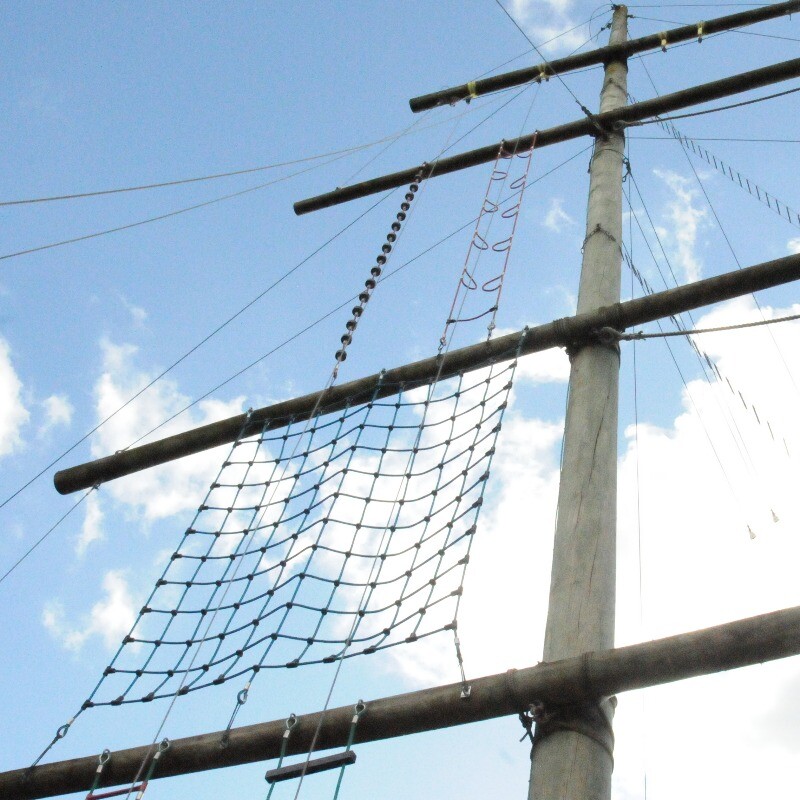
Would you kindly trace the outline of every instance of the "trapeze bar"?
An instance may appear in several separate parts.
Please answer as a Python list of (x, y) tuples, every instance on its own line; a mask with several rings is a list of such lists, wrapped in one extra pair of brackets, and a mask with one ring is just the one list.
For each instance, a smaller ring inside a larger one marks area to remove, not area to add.
[[(463, 698), (463, 684), (457, 683), (369, 701), (369, 711), (359, 723), (355, 739), (359, 744), (527, 712), (532, 703), (542, 703), (545, 708), (597, 700), (614, 694), (800, 654), (800, 606), (696, 631), (625, 647), (602, 651), (471, 680), (469, 700)], [(160, 762), (155, 779), (278, 758), (286, 729), (285, 718), (253, 725), (174, 740)], [(96, 775), (97, 755), (0, 773), (0, 800), (36, 799), (87, 790)], [(286, 752), (289, 756), (307, 752), (312, 744), (320, 750), (344, 747), (352, 733), (353, 706), (349, 705), (298, 717)], [(108, 784), (117, 785), (132, 782), (151, 748), (147, 745), (115, 752), (106, 767)]]
[(67, 494), (224, 444), (234, 442), (237, 438), (283, 427), (290, 421), (307, 419), (317, 408), (321, 414), (339, 411), (347, 406), (382, 398), (428, 384), (438, 377), (442, 379), (528, 354), (556, 347), (566, 347), (585, 340), (601, 328), (610, 326), (619, 330), (792, 281), (800, 278), (800, 254), (786, 257), (573, 317), (566, 318), (450, 352), (446, 356), (429, 358), (310, 394), (240, 415), (57, 472), (54, 477), (55, 488), (62, 494)]
[(672, 29), (659, 34), (654, 34), (562, 58), (487, 78), (413, 98), (409, 102), (411, 110), (416, 113), (442, 105), (450, 104), (534, 81), (548, 80), (553, 76), (594, 65), (605, 64), (612, 60), (624, 59), (636, 54), (661, 47), (663, 38), (671, 45), (704, 37), (711, 34), (780, 17), (800, 10), (800, 0), (771, 5)]
[(299, 777), (330, 770), (356, 763), (356, 753), (350, 749), (341, 753), (317, 758), (269, 770), (266, 772), (265, 779), (270, 784)]
[(476, 165), (494, 161), (502, 143), (508, 151), (521, 152), (529, 150), (535, 142), (536, 149), (589, 135), (596, 136), (599, 131), (610, 131), (630, 124), (693, 105), (718, 99), (800, 76), (800, 59), (793, 59), (680, 91), (561, 125), (452, 156), (345, 187), (294, 203), (295, 214), (300, 215), (374, 194), (411, 183), (421, 171), (424, 179), (447, 174)]

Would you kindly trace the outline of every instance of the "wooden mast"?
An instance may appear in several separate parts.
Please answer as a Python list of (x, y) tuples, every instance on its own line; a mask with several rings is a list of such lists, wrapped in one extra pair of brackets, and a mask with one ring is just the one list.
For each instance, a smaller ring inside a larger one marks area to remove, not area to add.
[[(616, 342), (609, 344), (586, 343), (570, 352), (571, 366), (548, 613), (544, 646), (544, 662), (548, 662), (614, 647), (616, 559), (616, 489), (619, 369), (620, 349)], [(609, 800), (613, 764), (612, 701), (605, 700), (570, 709), (544, 709), (534, 739), (529, 797), (533, 800)], [(625, 140), (621, 130), (597, 134), (591, 166), (587, 218), (577, 312), (584, 313), (619, 302), (621, 277), (622, 207), (621, 187)], [(600, 103), (600, 113), (613, 111), (627, 105), (627, 61), (617, 59), (606, 64)], [(609, 45), (618, 45), (627, 39), (627, 6), (615, 6)]]

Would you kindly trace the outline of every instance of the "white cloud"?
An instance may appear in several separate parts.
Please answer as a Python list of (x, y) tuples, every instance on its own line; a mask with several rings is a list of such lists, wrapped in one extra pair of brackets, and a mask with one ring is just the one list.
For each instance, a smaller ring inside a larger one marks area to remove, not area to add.
[[(588, 36), (588, 26), (582, 26), (573, 31), (576, 23), (570, 13), (574, 5), (574, 0), (511, 0), (507, 7), (509, 13), (537, 45), (541, 45), (544, 52), (554, 52), (571, 51), (585, 43)], [(545, 44), (556, 37), (560, 37), (551, 43)]]
[(553, 198), (550, 203), (550, 207), (544, 219), (543, 225), (555, 233), (561, 233), (565, 226), (571, 226), (577, 224), (573, 218), (563, 209), (563, 200), (559, 198)]
[(664, 171), (656, 169), (653, 173), (663, 181), (674, 195), (664, 211), (669, 227), (659, 229), (659, 236), (666, 240), (664, 245), (671, 251), (670, 259), (674, 266), (681, 268), (685, 281), (696, 281), (702, 276), (702, 264), (695, 251), (699, 232), (707, 216), (707, 211), (694, 204), (699, 194), (689, 179), (671, 171)]
[(800, 237), (794, 237), (787, 242), (787, 249), (790, 254), (800, 254)]
[(76, 552), (80, 557), (84, 554), (91, 543), (101, 540), (105, 538), (102, 525), (104, 516), (101, 507), (100, 498), (96, 492), (92, 492), (86, 499), (85, 504), (85, 511), (84, 522), (79, 536), (76, 543)]
[(68, 427), (71, 423), (74, 409), (66, 395), (52, 395), (41, 402), (45, 412), (45, 420), (38, 430), (38, 436), (43, 436), (54, 427), (61, 425)]
[(516, 373), (516, 380), (527, 380), (537, 384), (546, 383), (565, 383), (569, 377), (570, 365), (569, 358), (565, 350), (560, 348), (553, 348), (545, 351), (521, 358), (519, 361)]
[(113, 570), (106, 573), (103, 579), (104, 598), (95, 604), (89, 613), (74, 625), (68, 621), (62, 604), (57, 601), (50, 602), (45, 606), (42, 617), (43, 624), (50, 632), (67, 650), (78, 652), (91, 637), (99, 637), (109, 652), (119, 646), (119, 642), (129, 631), (136, 617), (136, 606), (130, 593), (123, 572), (118, 570)]
[(142, 327), (148, 318), (148, 313), (144, 308), (137, 306), (129, 301), (123, 295), (119, 295), (120, 299), (122, 303), (131, 315), (131, 319), (135, 327)]
[[(119, 502), (132, 507), (149, 522), (197, 507), (226, 453), (228, 445), (110, 482), (102, 490)], [(102, 427), (92, 441), (92, 453), (97, 457), (105, 456), (127, 446), (189, 404), (189, 399), (180, 392), (174, 381), (162, 379)], [(98, 418), (105, 419), (152, 379), (152, 374), (137, 370), (135, 364), (136, 348), (128, 344), (118, 345), (104, 339), (101, 343), (105, 370), (95, 385)], [(152, 438), (162, 438), (187, 429), (241, 413), (242, 397), (226, 402), (212, 399), (201, 401), (195, 408), (159, 429)]]
[[(563, 383), (569, 379), (570, 362), (565, 350), (561, 348), (552, 348), (544, 351), (524, 356), (518, 359), (518, 363), (515, 373), (515, 382), (528, 381), (534, 384), (553, 383)], [(513, 328), (498, 328), (495, 332), (495, 338), (518, 332)]]
[(0, 457), (7, 455), (19, 449), (23, 444), (20, 433), (21, 428), (28, 420), (30, 416), (22, 401), (22, 384), (15, 370), (11, 360), (10, 348), (6, 340), (0, 338)]

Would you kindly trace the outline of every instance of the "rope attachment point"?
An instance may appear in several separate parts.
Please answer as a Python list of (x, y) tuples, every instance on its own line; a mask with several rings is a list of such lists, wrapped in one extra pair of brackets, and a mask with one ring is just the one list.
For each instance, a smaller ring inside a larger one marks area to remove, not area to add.
[(94, 780), (91, 788), (85, 800), (104, 800), (125, 795), (127, 797), (136, 791), (136, 800), (141, 800), (154, 773), (162, 754), (170, 748), (170, 740), (165, 737), (159, 744), (142, 783), (130, 785), (120, 788), (98, 793), (96, 791), (100, 784), (104, 768), (111, 758), (111, 751), (106, 749), (100, 754)]

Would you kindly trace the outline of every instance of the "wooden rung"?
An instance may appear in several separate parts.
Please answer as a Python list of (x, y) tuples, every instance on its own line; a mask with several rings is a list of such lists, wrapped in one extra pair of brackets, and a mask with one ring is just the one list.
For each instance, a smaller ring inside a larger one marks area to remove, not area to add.
[(87, 796), (86, 800), (105, 800), (109, 798), (135, 793), (144, 788), (146, 788), (147, 782), (135, 786), (111, 790), (105, 792), (97, 793), (90, 792)]
[(357, 754), (351, 750), (347, 750), (342, 753), (316, 758), (266, 771), (265, 779), (270, 784), (285, 780), (297, 778), (304, 774), (307, 775), (337, 768), (355, 763)]

